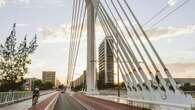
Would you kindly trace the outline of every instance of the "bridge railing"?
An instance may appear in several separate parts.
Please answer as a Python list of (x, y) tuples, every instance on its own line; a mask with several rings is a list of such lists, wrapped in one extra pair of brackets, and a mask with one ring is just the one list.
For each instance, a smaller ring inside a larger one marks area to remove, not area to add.
[(184, 91), (184, 94), (188, 94), (192, 96), (194, 99), (195, 97), (195, 91)]
[(114, 96), (106, 96), (106, 97), (102, 95), (98, 95), (94, 96), (92, 95), (88, 95), (90, 96), (99, 98), (107, 100), (113, 101), (117, 103), (121, 103), (126, 104), (130, 106), (141, 108), (143, 108), (151, 110), (192, 110), (190, 109), (194, 106), (192, 105), (178, 104), (165, 102), (157, 101), (149, 101), (136, 99), (132, 99), (120, 97)]
[(192, 106), (193, 105), (178, 104), (165, 102), (155, 101), (147, 101), (143, 100), (131, 99), (126, 99), (126, 104), (130, 105), (131, 106), (143, 108), (146, 108), (152, 110), (191, 110)]
[(22, 100), (28, 97), (31, 97), (32, 93), (31, 91), (27, 91), (23, 92), (0, 92), (0, 105), (9, 103), (17, 101)]

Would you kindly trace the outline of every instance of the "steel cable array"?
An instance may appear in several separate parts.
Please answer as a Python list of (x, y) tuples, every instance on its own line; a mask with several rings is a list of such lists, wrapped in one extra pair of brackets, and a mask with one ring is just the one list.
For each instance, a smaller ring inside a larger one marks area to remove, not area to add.
[[(114, 44), (115, 46), (111, 46), (112, 48), (113, 53), (116, 53), (116, 44), (118, 43), (119, 49), (118, 48), (119, 54), (119, 61), (122, 62), (128, 62), (126, 63), (120, 63), (119, 65), (119, 69), (121, 73), (126, 86), (131, 90), (137, 91), (154, 92), (157, 90), (160, 95), (162, 95), (162, 92), (166, 94), (171, 94), (171, 90), (174, 94), (177, 91), (176, 86), (176, 84), (167, 68), (152, 44), (143, 28), (130, 7), (126, 0), (123, 0), (123, 2), (118, 0), (114, 1), (110, 0), (110, 4), (109, 5), (108, 1), (104, 1), (104, 5), (102, 1), (101, 0), (98, 9), (98, 17), (106, 36), (108, 36), (112, 37), (113, 42), (109, 42), (110, 45)], [(139, 62), (140, 58), (143, 63), (147, 71), (145, 71)], [(168, 79), (169, 80), (165, 81), (162, 73), (164, 73)], [(159, 62), (162, 68), (162, 69), (157, 66), (157, 61)], [(156, 60), (153, 60), (155, 56)], [(153, 71), (151, 69), (152, 66), (153, 67)], [(159, 70), (162, 70), (163, 68), (164, 72)], [(150, 67), (149, 64), (153, 65)], [(142, 97), (148, 97), (146, 96), (142, 95), (144, 96)], [(128, 11), (126, 10), (124, 9), (128, 9)], [(154, 71), (156, 72), (154, 73), (152, 72)], [(149, 46), (145, 45), (148, 44)], [(119, 20), (116, 19), (119, 18)], [(150, 54), (153, 53), (153, 55)]]
[(83, 0), (74, 0), (73, 3), (73, 12), (72, 17), (71, 32), (70, 39), (69, 52), (68, 67), (67, 82), (68, 86), (70, 86), (72, 81), (73, 81), (75, 70), (77, 59), (78, 54), (80, 45), (80, 41), (82, 36), (85, 19), (86, 11), (85, 1)]

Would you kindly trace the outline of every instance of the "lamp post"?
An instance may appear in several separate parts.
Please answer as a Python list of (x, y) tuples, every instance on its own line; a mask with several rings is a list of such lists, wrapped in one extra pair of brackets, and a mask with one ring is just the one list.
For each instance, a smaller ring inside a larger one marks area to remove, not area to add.
[(118, 88), (118, 97), (120, 97), (120, 87), (119, 74), (119, 54), (118, 56), (119, 52), (118, 48), (119, 50), (118, 45), (118, 41), (117, 44), (117, 76)]

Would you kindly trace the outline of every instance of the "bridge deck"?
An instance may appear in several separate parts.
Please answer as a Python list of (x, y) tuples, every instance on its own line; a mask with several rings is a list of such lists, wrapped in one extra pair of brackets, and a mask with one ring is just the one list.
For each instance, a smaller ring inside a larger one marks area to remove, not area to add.
[(74, 96), (78, 99), (83, 102), (87, 105), (95, 109), (96, 110), (147, 110), (149, 109), (145, 109), (131, 106), (124, 104), (114, 102), (98, 98), (88, 96), (78, 93), (80, 94), (75, 94)]

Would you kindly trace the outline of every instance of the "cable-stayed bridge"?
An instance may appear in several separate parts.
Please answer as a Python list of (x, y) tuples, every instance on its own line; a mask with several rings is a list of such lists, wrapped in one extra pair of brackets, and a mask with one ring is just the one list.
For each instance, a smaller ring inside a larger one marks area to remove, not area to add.
[[(67, 86), (67, 93), (63, 93), (51, 91), (46, 93), (40, 97), (39, 103), (34, 107), (31, 106), (31, 93), (6, 93), (0, 94), (0, 105), (2, 106), (0, 110), (10, 110), (22, 107), (17, 110), (25, 109), (30, 110), (69, 110), (84, 110), (88, 109), (103, 110), (172, 110), (191, 110), (194, 103), (191, 95), (186, 95), (183, 91), (179, 90), (173, 77), (150, 40), (143, 26), (135, 14), (128, 1), (129, 0), (73, 0), (72, 21), (70, 40), (68, 63)], [(105, 37), (110, 37), (107, 41), (113, 54), (114, 59), (116, 59), (118, 74), (121, 74), (127, 93), (127, 98), (122, 97), (112, 96), (110, 91), (107, 91), (107, 95), (101, 95), (97, 87), (97, 64), (96, 39), (97, 37), (95, 28), (98, 22), (103, 30)], [(71, 87), (74, 81), (75, 71), (79, 52), (79, 48), (82, 44), (81, 40), (85, 26), (86, 24), (87, 30), (87, 62), (86, 73), (82, 76), (82, 80), (85, 84), (86, 91), (78, 92), (72, 92)], [(184, 2), (164, 16), (157, 22), (153, 26), (157, 25), (159, 23), (172, 13), (180, 8), (191, 0), (184, 0)], [(165, 6), (160, 12), (147, 21), (144, 25), (149, 23), (154, 18), (164, 11), (169, 6)]]

